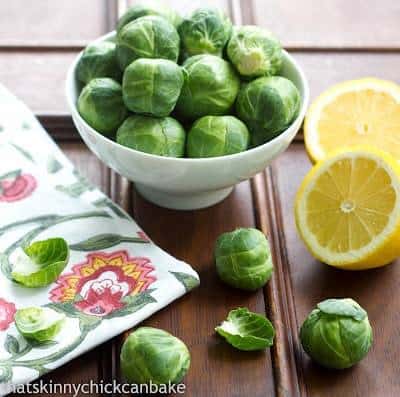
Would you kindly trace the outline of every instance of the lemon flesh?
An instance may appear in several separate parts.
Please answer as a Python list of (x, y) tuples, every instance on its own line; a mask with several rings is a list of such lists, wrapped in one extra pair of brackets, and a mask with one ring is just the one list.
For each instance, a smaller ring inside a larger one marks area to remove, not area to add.
[(331, 152), (341, 147), (348, 147), (360, 145), (371, 145), (392, 154), (396, 159), (400, 160), (400, 86), (392, 82), (371, 78), (349, 81), (333, 86), (314, 101), (307, 114), (304, 126), (304, 135), (307, 152), (313, 161), (318, 161), (324, 159)]
[(295, 211), (297, 227), (302, 238), (315, 257), (326, 263), (340, 268), (358, 270), (382, 266), (391, 262), (400, 255), (400, 167), (397, 161), (391, 156), (373, 148), (353, 148), (332, 155), (317, 164), (304, 179), (296, 198)]

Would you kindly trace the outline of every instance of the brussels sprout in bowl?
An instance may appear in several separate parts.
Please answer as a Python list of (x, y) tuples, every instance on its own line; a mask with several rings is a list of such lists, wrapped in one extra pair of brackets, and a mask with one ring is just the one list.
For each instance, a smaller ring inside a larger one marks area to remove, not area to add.
[[(66, 89), (67, 101), (76, 127), (88, 147), (108, 166), (117, 172), (135, 183), (135, 189), (150, 201), (163, 207), (187, 210), (207, 207), (215, 204), (227, 197), (232, 190), (234, 185), (253, 176), (267, 167), (274, 158), (285, 150), (293, 139), (300, 128), (308, 105), (309, 97), (309, 90), (307, 81), (300, 67), (296, 62), (287, 52), (283, 50), (282, 65), (280, 75), (290, 80), (297, 88), (300, 94), (300, 107), (296, 117), (280, 134), (262, 145), (237, 153), (215, 157), (193, 158), (176, 158), (141, 152), (121, 145), (103, 135), (94, 129), (82, 118), (77, 109), (77, 101), (81, 87), (77, 80), (76, 68), (82, 53), (78, 55), (76, 59), (70, 67), (67, 78)], [(115, 41), (115, 31), (102, 37), (97, 41)], [(190, 127), (185, 126), (188, 133)]]

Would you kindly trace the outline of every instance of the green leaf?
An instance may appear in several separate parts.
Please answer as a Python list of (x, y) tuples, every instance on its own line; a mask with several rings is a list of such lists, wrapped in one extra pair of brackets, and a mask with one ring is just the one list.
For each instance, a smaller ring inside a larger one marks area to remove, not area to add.
[(270, 321), (263, 315), (251, 312), (246, 308), (239, 308), (229, 312), (227, 320), (223, 321), (221, 325), (215, 328), (217, 333), (226, 339), (226, 341), (239, 350), (249, 351), (260, 350), (264, 349), (273, 345), (273, 341), (275, 334), (274, 328)]
[(56, 173), (62, 169), (63, 167), (63, 166), (55, 157), (51, 156), (48, 160), (47, 165), (47, 169), (48, 173), (52, 174)]
[(127, 214), (117, 205), (114, 202), (107, 198), (103, 198), (103, 199), (96, 200), (93, 204), (97, 207), (106, 207), (110, 209), (114, 214), (121, 218), (126, 219), (131, 219), (128, 214)]
[(6, 383), (10, 381), (12, 377), (12, 371), (11, 367), (3, 365), (0, 365), (0, 384), (2, 383)]
[(149, 290), (139, 293), (135, 295), (125, 296), (122, 300), (126, 305), (121, 309), (113, 312), (104, 317), (108, 319), (132, 314), (146, 306), (148, 304), (158, 302), (155, 298), (150, 295), (155, 289), (149, 289)]
[(138, 237), (123, 236), (115, 234), (100, 234), (89, 238), (78, 243), (70, 245), (70, 249), (77, 251), (93, 251), (105, 249), (112, 247), (119, 244), (123, 242), (140, 243), (147, 243), (149, 242)]
[(12, 355), (18, 354), (20, 350), (20, 346), (18, 340), (13, 335), (9, 334), (8, 334), (4, 343), (4, 347), (6, 351)]
[(31, 154), (24, 149), (20, 146), (17, 145), (13, 143), (11, 143), (11, 147), (12, 146), (21, 154), (26, 158), (32, 162), (35, 163), (35, 162)]
[(329, 315), (349, 317), (353, 318), (357, 321), (361, 321), (365, 319), (367, 315), (366, 311), (353, 300), (349, 298), (343, 299), (328, 299), (321, 302), (317, 305), (318, 309), (324, 313)]
[(79, 324), (81, 332), (88, 332), (99, 326), (102, 321), (102, 317), (87, 315), (83, 313), (79, 313), (80, 324)]
[(60, 238), (52, 238), (47, 240), (35, 242), (29, 246), (24, 248), (25, 256), (22, 254), (17, 258), (11, 273), (13, 280), (27, 287), (43, 287), (48, 285), (55, 281), (67, 265), (69, 257), (69, 250), (68, 245), (64, 239)]
[(174, 272), (170, 271), (170, 272), (185, 288), (186, 292), (189, 292), (200, 284), (200, 280), (196, 277), (193, 276), (193, 275), (181, 272)]
[(54, 345), (58, 345), (58, 342), (54, 340), (48, 340), (43, 342), (39, 342), (34, 340), (30, 340), (29, 342), (32, 348), (41, 349), (46, 349), (56, 346)]
[(21, 169), (17, 169), (19, 170), (14, 170), (0, 176), (0, 181), (1, 181), (9, 179), (13, 180), (17, 178), (21, 175)]

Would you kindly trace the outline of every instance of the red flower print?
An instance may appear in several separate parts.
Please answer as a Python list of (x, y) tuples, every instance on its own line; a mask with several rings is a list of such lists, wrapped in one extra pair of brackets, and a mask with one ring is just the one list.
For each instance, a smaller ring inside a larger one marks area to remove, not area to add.
[(54, 302), (60, 302), (73, 301), (76, 308), (89, 315), (101, 316), (105, 316), (114, 311), (124, 307), (123, 299), (125, 296), (134, 295), (147, 289), (151, 283), (155, 282), (156, 278), (148, 274), (154, 270), (149, 259), (140, 257), (130, 257), (126, 251), (119, 251), (109, 254), (98, 252), (87, 255), (87, 261), (73, 266), (71, 273), (61, 276), (57, 281), (58, 286), (50, 292), (50, 299)]
[(28, 174), (21, 174), (19, 170), (8, 173), (0, 178), (0, 202), (12, 202), (21, 200), (31, 195), (37, 186), (37, 181), (32, 175)]
[(148, 242), (152, 241), (150, 239), (145, 232), (141, 231), (138, 231), (137, 234), (137, 236), (141, 238), (143, 240)]
[(8, 302), (2, 298), (0, 298), (0, 331), (5, 331), (14, 320), (14, 316), (16, 312), (16, 308), (14, 304), (15, 303)]

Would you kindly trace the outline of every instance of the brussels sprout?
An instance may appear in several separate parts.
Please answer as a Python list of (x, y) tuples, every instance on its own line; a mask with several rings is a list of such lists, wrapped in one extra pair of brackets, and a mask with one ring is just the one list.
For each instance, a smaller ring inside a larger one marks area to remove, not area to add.
[(170, 117), (159, 118), (136, 115), (133, 115), (126, 119), (117, 132), (116, 141), (122, 145), (140, 151), (161, 156), (174, 157), (183, 157), (185, 149), (186, 132), (178, 121)]
[(17, 310), (15, 316), (15, 324), (17, 329), (26, 339), (41, 342), (52, 341), (61, 329), (66, 317), (65, 314), (61, 313), (49, 308), (43, 307), (30, 307)]
[(11, 273), (13, 280), (27, 287), (43, 287), (48, 285), (55, 281), (67, 265), (69, 257), (69, 249), (65, 240), (61, 238), (52, 238), (47, 240), (35, 242), (29, 246), (18, 252), (13, 262), (12, 273)]
[(204, 116), (194, 123), (188, 134), (187, 145), (187, 152), (189, 157), (211, 157), (222, 156), (241, 152), (247, 149), (249, 142), (249, 133), (246, 125), (234, 116)]
[(272, 275), (273, 265), (268, 241), (262, 232), (256, 229), (250, 228), (239, 228), (232, 232), (222, 234), (217, 240), (215, 250), (216, 265), (218, 274), (222, 280), (233, 287), (245, 290), (255, 290), (265, 285)]
[(166, 331), (149, 327), (140, 327), (129, 335), (122, 346), (120, 358), (122, 374), (128, 382), (140, 384), (148, 384), (151, 382), (158, 385), (172, 383), (172, 384), (179, 383), (186, 374), (190, 365), (190, 354), (186, 346), (183, 342)]
[(117, 56), (120, 66), (123, 70), (133, 61), (139, 58), (157, 58), (168, 59), (172, 61), (177, 62), (179, 54), (180, 44), (179, 36), (174, 26), (162, 17), (154, 16), (144, 16), (133, 21), (124, 26), (117, 35)]
[(146, 114), (161, 117), (169, 115), (174, 108), (180, 94), (184, 79), (182, 70), (177, 64), (171, 61), (162, 59), (149, 59), (141, 58), (131, 63), (125, 70), (123, 80), (123, 99), (128, 109), (136, 113)]
[(222, 56), (222, 52), (231, 35), (232, 28), (232, 24), (228, 17), (220, 10), (212, 8), (201, 8), (194, 11), (189, 18), (184, 20), (179, 27), (178, 31), (181, 39), (181, 44), (183, 49), (189, 56), (207, 53), (219, 56)]
[(223, 115), (228, 113), (234, 103), (239, 89), (240, 81), (233, 68), (229, 63), (219, 57), (211, 55), (198, 55), (189, 58), (184, 62), (183, 67), (186, 73), (185, 80), (181, 93), (177, 103), (177, 111), (183, 117), (189, 119), (195, 119), (207, 115)]
[(88, 45), (85, 50), (84, 50), (76, 68), (76, 72), (78, 80), (86, 84), (91, 80), (95, 78), (105, 77), (109, 77), (119, 81), (123, 75), (119, 67), (116, 56), (116, 46), (114, 43), (107, 41), (103, 41)]
[(239, 308), (229, 312), (227, 320), (223, 321), (221, 325), (215, 328), (217, 333), (226, 339), (226, 341), (239, 350), (249, 351), (262, 350), (273, 345), (273, 341), (275, 334), (274, 328), (270, 321), (263, 315), (251, 312), (246, 308)]
[(372, 329), (370, 325), (366, 311), (356, 302), (348, 298), (343, 299), (328, 299), (318, 304), (316, 308), (312, 311), (302, 325), (300, 332), (300, 338), (302, 346), (308, 355), (314, 360), (321, 365), (329, 368), (340, 369), (351, 367), (361, 360), (368, 352), (371, 346), (373, 338)]
[(268, 31), (256, 26), (243, 26), (235, 28), (227, 47), (227, 54), (230, 60), (241, 76), (250, 78), (254, 77), (275, 75), (279, 72), (282, 64), (282, 49), (279, 41)]
[(179, 26), (183, 19), (173, 10), (163, 3), (153, 0), (154, 1), (147, 0), (135, 5), (127, 10), (121, 17), (118, 22), (117, 27), (117, 33), (127, 24), (132, 21), (144, 16), (153, 15), (159, 16), (165, 18), (169, 22), (176, 28)]
[(297, 116), (300, 108), (300, 95), (298, 90), (292, 82), (284, 77), (273, 76), (271, 77), (261, 77), (244, 85), (239, 92), (236, 104), (236, 109), (238, 117), (245, 122), (249, 129), (252, 137), (252, 142), (254, 146), (262, 144), (274, 138), (286, 129)]
[(120, 84), (114, 80), (109, 78), (98, 78), (90, 81), (83, 89), (78, 99), (78, 110), (83, 119), (94, 129), (104, 135), (111, 137), (127, 116), (128, 112), (124, 104), (122, 94), (122, 88)]

